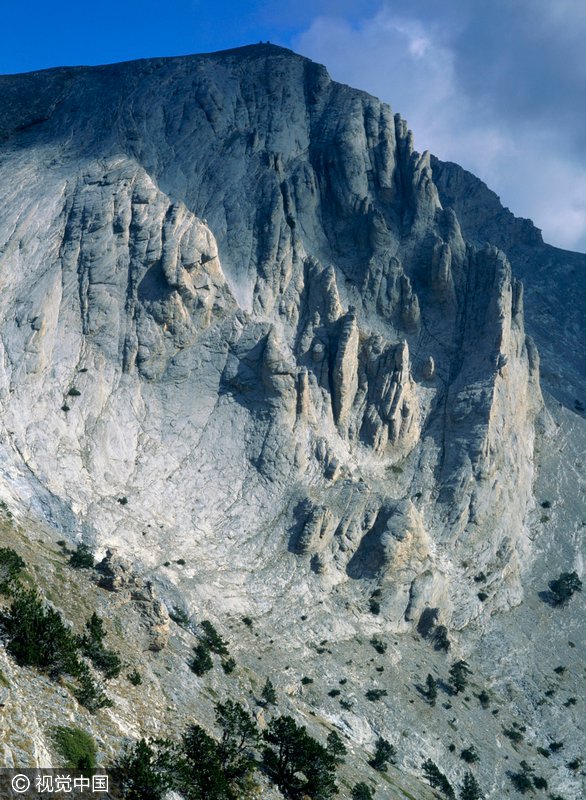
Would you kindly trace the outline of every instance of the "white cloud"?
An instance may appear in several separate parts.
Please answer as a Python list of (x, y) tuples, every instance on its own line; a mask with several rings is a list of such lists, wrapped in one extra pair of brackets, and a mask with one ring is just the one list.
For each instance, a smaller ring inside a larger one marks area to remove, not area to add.
[[(337, 17), (319, 17), (292, 43), (296, 50), (326, 65), (333, 78), (368, 91), (388, 102), (406, 118), (415, 135), (418, 150), (429, 149), (442, 159), (455, 161), (482, 178), (518, 216), (531, 217), (549, 242), (565, 248), (586, 250), (586, 172), (577, 161), (572, 142), (565, 148), (555, 113), (548, 119), (543, 107), (536, 109), (534, 118), (525, 108), (521, 114), (514, 98), (519, 93), (519, 106), (530, 101), (522, 96), (524, 84), (528, 86), (528, 95), (539, 91), (539, 86), (530, 85), (531, 76), (521, 76), (513, 88), (502, 81), (517, 68), (516, 55), (503, 44), (503, 64), (487, 63), (487, 78), (484, 91), (473, 91), (477, 76), (463, 75), (462, 68), (483, 70), (483, 57), (490, 58), (490, 48), (483, 54), (484, 34), (478, 33), (478, 53), (473, 52), (474, 44), (461, 21), (455, 22), (454, 15), (436, 18), (398, 14), (385, 4), (377, 13), (354, 24)], [(548, 11), (539, 17), (534, 38), (549, 24), (566, 43), (575, 37), (560, 14)], [(569, 120), (576, 110), (568, 103)], [(577, 19), (579, 29), (586, 15)], [(465, 40), (465, 54), (458, 43)], [(476, 19), (475, 30), (483, 28)], [(518, 6), (523, 11), (524, 0)]]

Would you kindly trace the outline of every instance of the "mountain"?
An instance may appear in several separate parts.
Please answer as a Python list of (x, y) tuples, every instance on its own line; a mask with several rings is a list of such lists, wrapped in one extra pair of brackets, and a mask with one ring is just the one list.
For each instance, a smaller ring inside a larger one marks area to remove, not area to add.
[[(375, 781), (380, 797), (431, 796), (421, 784), (421, 761), (431, 757), (457, 786), (467, 765), (459, 752), (473, 743), (481, 757), (475, 770), (488, 798), (515, 791), (507, 774), (523, 759), (565, 800), (579, 798), (581, 770), (567, 768), (583, 740), (583, 602), (579, 593), (561, 610), (538, 597), (560, 572), (582, 571), (585, 354), (583, 345), (586, 256), (550, 248), (530, 221), (516, 219), (477, 177), (416, 150), (406, 122), (378, 99), (330, 80), (325, 68), (280, 47), (260, 45), (212, 54), (0, 77), (0, 496), (8, 513), (5, 537), (35, 570), (46, 597), (79, 629), (81, 609), (100, 608), (129, 663), (138, 658), (149, 677), (150, 707), (128, 708), (128, 682), (112, 683), (113, 709), (90, 716), (69, 697), (67, 713), (93, 731), (107, 757), (125, 736), (156, 735), (193, 716), (211, 728), (210, 698), (224, 692), (242, 701), (270, 674), (293, 714), (319, 736), (332, 727), (349, 738), (348, 775)], [(185, 664), (192, 633), (168, 621), (174, 607), (193, 619), (212, 619), (237, 647), (237, 676), (197, 679)], [(433, 713), (416, 688), (430, 671), (447, 682), (448, 667), (460, 657), (472, 665), (475, 692), (490, 688), (492, 714), (475, 699), (446, 695)], [(18, 747), (3, 740), (6, 763), (56, 763), (45, 730), (55, 723), (51, 683), (44, 682), (45, 700)], [(117, 580), (113, 593), (60, 564), (73, 542), (84, 542)], [(6, 659), (18, 721), (31, 710), (36, 674), (27, 679)], [(378, 735), (395, 742), (399, 769), (380, 774), (365, 763)], [(346, 709), (327, 691), (346, 679), (353, 703)], [(154, 631), (157, 653), (144, 656), (146, 630)], [(364, 693), (374, 686), (389, 695), (374, 704)], [(239, 622), (253, 619), (255, 637)], [(547, 749), (564, 736), (565, 749)], [(312, 669), (313, 685), (299, 682)]]

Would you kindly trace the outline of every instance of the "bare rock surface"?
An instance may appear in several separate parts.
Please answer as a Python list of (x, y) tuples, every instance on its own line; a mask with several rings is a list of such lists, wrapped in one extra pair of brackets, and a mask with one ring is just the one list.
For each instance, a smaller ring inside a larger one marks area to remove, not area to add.
[[(544, 352), (549, 390), (573, 410), (558, 425), (583, 426), (584, 347), (571, 346), (583, 329), (584, 295), (566, 311), (562, 276), (582, 287), (585, 257), (549, 249), (529, 222), (516, 220), (474, 176), (416, 151), (406, 122), (374, 97), (331, 81), (324, 68), (281, 48), (262, 45), (217, 54), (0, 77), (0, 495), (17, 517), (48, 526), (66, 539), (86, 542), (102, 560), (99, 580), (111, 603), (131, 604), (153, 658), (166, 658), (173, 645), (168, 610), (175, 604), (217, 618), (253, 615), (263, 632), (290, 631), (298, 615), (308, 619), (308, 630), (272, 659), (301, 666), (309, 653), (306, 636), (330, 641), (343, 663), (349, 664), (362, 636), (381, 635), (398, 642), (390, 660), (395, 681), (432, 669), (433, 646), (416, 632), (429, 615), (455, 640), (453, 651), (474, 658), (520, 604), (536, 558), (534, 484), (541, 476), (536, 447), (553, 425), (541, 393), (539, 351)], [(418, 730), (404, 750), (403, 769), (415, 775), (442, 732), (439, 722), (423, 726), (420, 713), (356, 699), (356, 712), (320, 711), (361, 748), (402, 722)], [(486, 790), (496, 799), (506, 781), (504, 765)], [(514, 672), (512, 693), (525, 710), (521, 675)], [(482, 600), (475, 577), (489, 576)], [(578, 798), (570, 778), (563, 784), (568, 798)], [(472, 735), (475, 715), (461, 725)]]

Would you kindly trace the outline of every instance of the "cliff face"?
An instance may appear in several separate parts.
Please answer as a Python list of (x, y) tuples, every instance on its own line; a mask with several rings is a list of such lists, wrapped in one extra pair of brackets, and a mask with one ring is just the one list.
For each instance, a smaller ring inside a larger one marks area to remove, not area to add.
[[(100, 549), (112, 545), (157, 569), (170, 551), (194, 565), (183, 591), (269, 608), (290, 593), (312, 602), (336, 587), (353, 600), (378, 586), (386, 625), (401, 630), (432, 606), (442, 622), (457, 628), (484, 611), (519, 599), (518, 559), (525, 546), (525, 521), (531, 498), (534, 421), (541, 406), (537, 350), (525, 333), (521, 285), (513, 278), (507, 257), (493, 246), (478, 248), (462, 234), (457, 213), (441, 203), (428, 154), (417, 154), (405, 122), (377, 99), (331, 81), (323, 68), (280, 48), (260, 46), (215, 55), (3, 77), (0, 247), (2, 368), (0, 386), (4, 488)], [(493, 572), (494, 590), (484, 607), (476, 597), (472, 573)], [(161, 566), (165, 580), (181, 582), (180, 576)]]
[[(127, 738), (175, 736), (195, 719), (215, 733), (214, 701), (235, 698), (258, 716), (290, 713), (322, 741), (335, 729), (350, 745), (339, 785), (365, 780), (385, 799), (434, 794), (419, 782), (424, 757), (436, 761), (457, 789), (469, 765), (459, 754), (473, 745), (481, 756), (474, 770), (487, 797), (501, 800), (524, 762), (567, 800), (582, 798), (579, 749), (583, 733), (583, 598), (558, 611), (540, 600), (549, 579), (566, 570), (583, 574), (585, 350), (580, 345), (585, 320), (586, 257), (546, 246), (530, 222), (514, 218), (487, 187), (461, 168), (416, 152), (405, 122), (377, 99), (331, 81), (324, 68), (281, 48), (263, 45), (218, 54), (0, 77), (0, 539), (25, 559), (30, 576), (78, 634), (96, 609), (125, 664), (138, 665), (145, 681), (137, 690), (123, 674), (107, 683), (114, 707), (90, 715), (63, 686), (17, 663), (0, 647), (3, 718), (0, 751), (3, 763), (24, 766), (58, 764), (50, 731), (66, 717), (92, 732), (106, 765)], [(237, 667), (196, 677), (189, 668), (199, 620), (210, 618), (228, 639)], [(98, 572), (68, 568), (67, 543), (84, 540), (104, 560)], [(398, 767), (379, 774), (368, 765), (381, 735), (397, 747)], [(449, 694), (449, 666), (464, 657), (473, 671), (468, 694)], [(268, 674), (277, 686), (278, 709), (259, 710), (256, 703)], [(442, 693), (433, 708), (423, 690), (429, 673)], [(281, 796), (261, 775), (263, 798)]]

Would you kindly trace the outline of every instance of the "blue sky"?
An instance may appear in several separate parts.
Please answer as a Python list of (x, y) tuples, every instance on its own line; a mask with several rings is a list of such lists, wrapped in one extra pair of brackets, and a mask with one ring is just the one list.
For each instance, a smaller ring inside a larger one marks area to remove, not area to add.
[(334, 78), (377, 94), (405, 117), (414, 131), (416, 146), (463, 165), (486, 181), (517, 215), (531, 217), (552, 244), (586, 251), (586, 117), (584, 98), (586, 94), (586, 4), (581, 0), (415, 0), (300, 0), (288, 3), (260, 0), (241, 2), (198, 0), (88, 0), (84, 2), (23, 0), (3, 4), (0, 32), (0, 73), (19, 72), (61, 65), (106, 63), (137, 58), (211, 51), (267, 39), (292, 48), (326, 65)]

